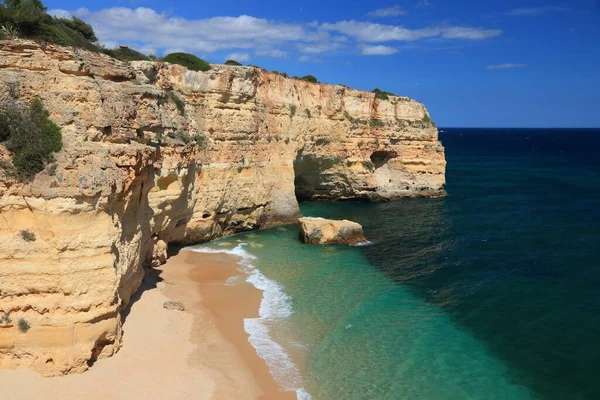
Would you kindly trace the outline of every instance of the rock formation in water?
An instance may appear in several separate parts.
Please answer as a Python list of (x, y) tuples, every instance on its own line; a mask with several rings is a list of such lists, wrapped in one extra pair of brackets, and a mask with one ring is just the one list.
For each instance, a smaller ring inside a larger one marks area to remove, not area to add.
[[(84, 371), (95, 359), (112, 355), (121, 344), (121, 311), (141, 283), (144, 267), (164, 263), (168, 244), (200, 242), (241, 231), (296, 221), (299, 215), (297, 198), (329, 200), (358, 199), (382, 200), (408, 196), (431, 196), (443, 194), (445, 163), (443, 147), (423, 105), (406, 97), (375, 98), (374, 94), (337, 86), (309, 83), (251, 67), (215, 66), (207, 72), (194, 72), (177, 65), (149, 61), (121, 62), (102, 54), (21, 40), (0, 42), (0, 100), (41, 98), (53, 121), (62, 128), (64, 146), (55, 163), (26, 184), (0, 173), (0, 369), (28, 365), (45, 376)], [(10, 160), (10, 153), (0, 144), (0, 161)], [(20, 231), (33, 232), (36, 240), (25, 240)], [(20, 331), (21, 320), (30, 327)]]
[(347, 220), (333, 220), (315, 217), (306, 217), (298, 219), (299, 229), (299, 238), (302, 242), (312, 244), (337, 244), (356, 245), (368, 242), (364, 235), (362, 226), (355, 222)]

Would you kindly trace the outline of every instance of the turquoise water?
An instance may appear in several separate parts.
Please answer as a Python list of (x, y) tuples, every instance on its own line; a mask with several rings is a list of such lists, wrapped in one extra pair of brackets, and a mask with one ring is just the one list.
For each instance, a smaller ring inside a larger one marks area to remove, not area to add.
[(251, 341), (269, 363), (278, 381), (290, 390), (302, 387), (315, 399), (600, 399), (600, 313), (600, 159), (600, 131), (567, 130), (450, 130), (440, 134), (447, 151), (447, 197), (435, 199), (408, 199), (387, 203), (302, 203), (303, 215), (353, 219), (361, 223), (373, 245), (361, 247), (317, 246), (299, 244), (295, 225), (238, 235), (213, 245), (231, 248), (242, 242), (236, 249), (248, 255), (245, 269), (266, 292), (260, 320), (251, 322), (246, 329), (254, 333)]

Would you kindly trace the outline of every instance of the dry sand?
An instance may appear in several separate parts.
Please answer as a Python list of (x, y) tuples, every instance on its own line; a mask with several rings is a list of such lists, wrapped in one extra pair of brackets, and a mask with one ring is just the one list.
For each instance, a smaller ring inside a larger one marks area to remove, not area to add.
[[(249, 284), (225, 285), (226, 278), (243, 274), (237, 270), (238, 257), (221, 253), (207, 254), (182, 250), (171, 258), (153, 274), (148, 275), (124, 322), (123, 346), (117, 354), (110, 358), (97, 361), (86, 373), (55, 378), (43, 378), (28, 370), (0, 371), (0, 399), (88, 400), (171, 399), (296, 399), (295, 392), (282, 392), (270, 374), (267, 366), (248, 342), (248, 336), (243, 327), (243, 318), (257, 316), (262, 293)], [(169, 300), (181, 301), (185, 306), (187, 311), (165, 310), (162, 303)]]

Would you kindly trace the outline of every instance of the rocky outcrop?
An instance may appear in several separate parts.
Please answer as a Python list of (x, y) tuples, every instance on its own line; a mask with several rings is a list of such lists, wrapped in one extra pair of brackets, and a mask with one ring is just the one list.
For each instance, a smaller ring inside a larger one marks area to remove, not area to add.
[(363, 233), (363, 229), (361, 225), (355, 222), (347, 220), (331, 220), (322, 218), (308, 217), (298, 219), (299, 227), (299, 240), (305, 243), (316, 244), (338, 244), (355, 245), (368, 243)]
[[(180, 66), (156, 62), (120, 62), (101, 54), (50, 45), (42, 47), (31, 41), (0, 41), (0, 100), (41, 98), (55, 123), (62, 128), (64, 149), (56, 155), (56, 163), (27, 183), (20, 183), (0, 171), (0, 315), (7, 314), (12, 321), (26, 320), (31, 329), (22, 333), (17, 324), (0, 324), (0, 367), (30, 366), (46, 376), (83, 371), (95, 359), (113, 354), (121, 342), (121, 312), (140, 284), (144, 267), (164, 263), (168, 244), (200, 242), (241, 231), (296, 221), (299, 216), (297, 198), (333, 200), (352, 199), (389, 199), (406, 196), (429, 196), (443, 194), (445, 162), (443, 149), (424, 105), (405, 97), (375, 98), (373, 94), (336, 86), (314, 84), (250, 67), (215, 66), (208, 72), (192, 72)], [(9, 153), (0, 144), (0, 161), (10, 161)], [(32, 231), (36, 240), (26, 241), (20, 231)]]

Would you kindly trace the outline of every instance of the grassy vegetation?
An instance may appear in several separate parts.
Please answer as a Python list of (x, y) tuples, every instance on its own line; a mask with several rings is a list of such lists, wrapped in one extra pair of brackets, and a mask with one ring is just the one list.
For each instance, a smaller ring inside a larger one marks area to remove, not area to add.
[(379, 128), (384, 126), (385, 124), (379, 119), (374, 117), (370, 119), (370, 126), (374, 128)]
[(170, 102), (174, 103), (180, 114), (180, 115), (184, 115), (185, 111), (185, 104), (172, 90), (168, 90), (163, 97), (160, 98), (158, 102), (159, 106), (166, 104)]
[(28, 105), (15, 100), (11, 100), (4, 103), (0, 112), (0, 140), (12, 154), (12, 167), (8, 171), (22, 181), (28, 181), (45, 168), (46, 164), (53, 161), (53, 153), (62, 149), (62, 135), (59, 128), (52, 122), (40, 99), (36, 98)]
[(225, 65), (240, 66), (242, 66), (242, 64), (234, 60), (227, 60), (226, 62), (225, 60)]
[(348, 112), (349, 111), (344, 111), (344, 116), (353, 124), (367, 124), (367, 121), (362, 119), (352, 117)]
[(206, 61), (199, 58), (191, 54), (185, 53), (171, 53), (166, 56), (162, 59), (163, 61), (184, 66), (191, 70), (196, 71), (208, 71), (210, 68), (210, 64)]
[(377, 99), (385, 100), (389, 100), (389, 96), (395, 96), (394, 93), (388, 92), (383, 91), (377, 88), (372, 91)]
[(295, 114), (297, 110), (297, 106), (295, 105), (289, 105), (290, 111), (290, 118), (292, 118)]

